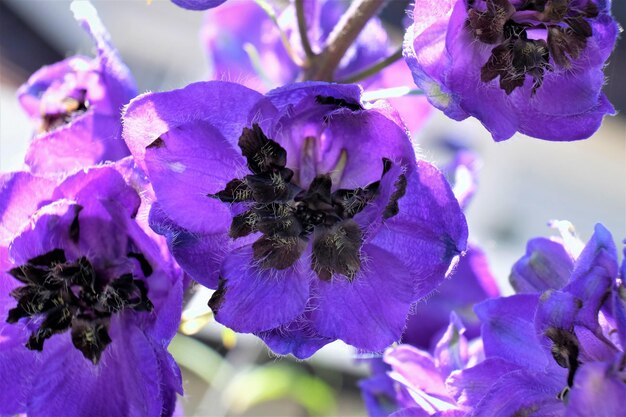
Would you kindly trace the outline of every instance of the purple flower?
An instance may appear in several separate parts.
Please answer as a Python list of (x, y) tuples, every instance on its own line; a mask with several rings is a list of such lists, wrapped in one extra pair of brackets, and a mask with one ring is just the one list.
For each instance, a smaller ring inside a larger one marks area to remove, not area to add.
[(78, 172), (59, 183), (23, 172), (2, 176), (0, 192), (0, 213), (2, 220), (0, 237), (0, 416), (26, 413), (30, 416), (106, 416), (117, 415), (140, 416), (170, 416), (174, 411), (177, 393), (182, 393), (179, 370), (166, 348), (175, 333), (180, 319), (182, 300), (182, 284), (181, 273), (171, 258), (164, 257), (161, 246), (150, 237), (136, 220), (141, 201), (137, 191), (126, 183), (118, 168), (131, 180), (141, 176), (132, 166), (132, 161), (124, 160), (116, 166), (108, 165)]
[(532, 1), (510, 0), (429, 0), (417, 2), (413, 13), (414, 23), (406, 33), (404, 53), (417, 85), (425, 91), (431, 103), (455, 120), (462, 120), (470, 116), (476, 117), (489, 130), (496, 141), (508, 139), (517, 131), (540, 139), (569, 141), (588, 138), (598, 129), (604, 115), (616, 113), (601, 90), (604, 80), (602, 69), (614, 46), (620, 28), (610, 14), (610, 0), (550, 0)]
[(95, 41), (98, 53), (97, 57), (92, 59), (81, 56), (73, 56), (62, 61), (42, 68), (33, 74), (26, 83), (19, 88), (18, 97), (22, 106), (37, 127), (37, 132), (27, 152), (26, 161), (33, 172), (59, 172), (71, 170), (109, 160), (114, 161), (128, 155), (128, 150), (121, 138), (121, 108), (137, 94), (134, 81), (128, 69), (121, 60), (118, 53), (112, 45), (108, 34), (91, 5), (85, 2), (75, 2), (72, 7), (75, 17)]
[[(280, 31), (262, 8), (254, 2), (235, 1), (207, 13), (202, 30), (202, 36), (210, 63), (212, 79), (234, 81), (261, 92), (297, 81), (303, 69), (289, 56), (281, 39)], [(390, 40), (379, 19), (374, 17), (367, 24), (353, 45), (349, 48), (334, 75), (334, 80), (341, 80), (375, 64), (393, 53)], [(347, 6), (343, 2), (332, 0), (313, 0), (304, 2), (304, 9), (310, 42), (314, 52), (320, 52), (330, 34), (339, 21)], [(390, 100), (412, 132), (418, 130), (430, 114), (431, 107), (423, 97), (408, 96)], [(362, 85), (371, 90), (412, 85), (411, 73), (403, 62), (397, 62), (381, 72), (362, 81)], [(300, 64), (306, 59), (299, 34), (295, 7), (293, 2), (278, 15), (278, 22)]]
[(151, 227), (166, 236), (176, 260), (192, 277), (209, 288), (218, 288), (209, 302), (217, 320), (233, 330), (259, 334), (275, 353), (307, 357), (327, 343), (338, 338), (362, 350), (379, 351), (399, 339), (411, 304), (433, 291), (444, 279), (451, 264), (465, 248), (467, 236), (466, 221), (442, 173), (424, 161), (416, 161), (410, 140), (396, 113), (382, 101), (366, 108), (360, 101), (359, 87), (315, 82), (293, 84), (270, 92), (265, 96), (236, 84), (209, 81), (166, 93), (142, 95), (130, 104), (124, 117), (124, 138), (141, 165), (145, 166), (158, 198), (151, 211)]
[(418, 417), (431, 415), (453, 417), (466, 415), (446, 386), (446, 380), (452, 372), (470, 367), (483, 359), (482, 345), (480, 339), (469, 341), (464, 334), (465, 328), (455, 313), (451, 313), (448, 327), (431, 351), (421, 350), (413, 346), (406, 344), (391, 348), (386, 351), (383, 358), (384, 364), (378, 364), (372, 377), (359, 383), (370, 417), (395, 416)]
[(537, 416), (623, 416), (623, 397), (626, 393), (624, 347), (626, 340), (626, 292), (622, 278), (618, 278), (617, 253), (610, 234), (602, 225), (597, 225), (593, 236), (573, 265), (566, 284), (561, 290), (547, 290), (542, 295), (530, 293), (486, 301), (475, 308), (482, 323), (482, 335), (486, 359), (477, 366), (453, 374), (448, 383), (456, 399), (473, 416), (491, 415), (495, 416), (531, 413)]

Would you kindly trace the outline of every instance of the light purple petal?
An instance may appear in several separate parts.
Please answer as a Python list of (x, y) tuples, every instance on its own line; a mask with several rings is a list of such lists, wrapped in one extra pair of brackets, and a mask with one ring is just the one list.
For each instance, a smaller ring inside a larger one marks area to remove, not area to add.
[(24, 225), (32, 214), (51, 196), (55, 185), (54, 181), (44, 178), (37, 177), (26, 172), (15, 172), (17, 173), (3, 174), (0, 178), (0, 245), (7, 245), (13, 237)]
[(317, 289), (311, 302), (313, 309), (311, 316), (314, 327), (320, 335), (335, 339), (340, 339), (358, 348), (371, 351), (380, 351), (399, 339), (403, 330), (411, 301), (411, 276), (396, 257), (384, 250), (367, 244), (362, 247), (362, 261), (361, 270), (351, 282), (343, 276), (335, 276), (329, 281), (315, 281)]
[(575, 378), (573, 387), (569, 394), (569, 403), (567, 409), (567, 416), (580, 417), (592, 415), (595, 417), (611, 417), (624, 415), (624, 398), (626, 398), (626, 384), (623, 379), (623, 369), (621, 376), (614, 366), (609, 363), (596, 362), (584, 364), (577, 372)]
[(209, 122), (202, 120), (197, 120), (170, 129), (167, 133), (162, 134), (156, 144), (146, 149), (145, 162), (159, 205), (166, 215), (181, 227), (196, 233), (227, 233), (232, 217), (229, 205), (209, 196), (224, 189), (231, 179), (243, 177), (245, 170), (245, 160)]
[(492, 357), (470, 368), (452, 373), (446, 381), (446, 384), (451, 395), (455, 398), (459, 405), (471, 408), (475, 407), (500, 377), (521, 368), (520, 367), (497, 357)]
[(461, 120), (469, 116), (461, 107), (459, 107), (452, 91), (446, 88), (444, 80), (450, 59), (446, 46), (446, 39), (448, 35), (448, 23), (455, 4), (463, 4), (459, 1), (449, 0), (442, 1), (434, 0), (416, 2), (413, 12), (414, 24), (407, 30), (404, 41), (403, 54), (407, 63), (413, 74), (415, 83), (425, 92), (430, 103), (444, 112), (450, 117), (457, 120)]
[(116, 116), (118, 121), (121, 113), (121, 107), (137, 94), (137, 90), (134, 79), (128, 68), (122, 61), (118, 52), (112, 44), (109, 33), (101, 22), (95, 9), (89, 2), (77, 2), (70, 5), (75, 18), (90, 35), (94, 41), (98, 52), (97, 56), (101, 80), (105, 87), (106, 91), (106, 95), (111, 107), (107, 113)]
[(162, 135), (178, 126), (202, 120), (215, 129), (235, 148), (244, 127), (249, 127), (250, 112), (255, 105), (263, 97), (258, 92), (234, 83), (214, 81), (191, 84), (182, 89), (161, 93), (149, 93), (139, 96), (131, 101), (124, 114), (124, 124), (123, 137), (140, 167), (145, 169), (144, 157), (146, 147), (151, 144)]
[(106, 161), (115, 161), (129, 154), (127, 147), (121, 138), (121, 117), (98, 113), (95, 109), (90, 109), (84, 114), (75, 118), (72, 122), (43, 135), (36, 136), (26, 152), (25, 161), (31, 168), (33, 172), (44, 174), (51, 172), (71, 172), (83, 167)]
[(230, 253), (225, 259), (222, 266), (221, 275), (223, 280), (210, 302), (217, 321), (226, 326), (238, 332), (259, 332), (269, 330), (290, 322), (302, 313), (309, 296), (309, 277), (308, 267), (301, 261), (285, 270), (277, 271), (272, 269), (262, 270), (253, 258), (252, 246), (246, 246)]
[(540, 237), (528, 241), (526, 248), (526, 254), (514, 264), (509, 277), (509, 281), (517, 293), (527, 293), (542, 292), (549, 289), (560, 289), (564, 287), (569, 279), (573, 268), (573, 261), (561, 242), (550, 239)]

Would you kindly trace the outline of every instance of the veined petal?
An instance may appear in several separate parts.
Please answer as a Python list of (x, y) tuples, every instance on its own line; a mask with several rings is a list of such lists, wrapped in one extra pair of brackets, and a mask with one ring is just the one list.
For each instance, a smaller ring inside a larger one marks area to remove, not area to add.
[(335, 276), (329, 282), (321, 281), (317, 282), (315, 294), (311, 302), (313, 309), (311, 313), (314, 328), (323, 336), (335, 339), (340, 339), (358, 348), (373, 351), (381, 351), (392, 343), (400, 338), (411, 302), (411, 276), (398, 259), (392, 254), (378, 247), (367, 244), (363, 246), (361, 255), (362, 261), (361, 270), (351, 281), (342, 276)]
[(225, 259), (221, 271), (221, 281), (209, 304), (213, 310), (216, 320), (238, 332), (259, 332), (269, 330), (288, 323), (297, 318), (303, 311), (309, 295), (309, 273), (302, 261), (282, 271), (276, 271), (272, 269), (263, 269), (253, 258), (253, 251), (250, 245), (231, 252)]

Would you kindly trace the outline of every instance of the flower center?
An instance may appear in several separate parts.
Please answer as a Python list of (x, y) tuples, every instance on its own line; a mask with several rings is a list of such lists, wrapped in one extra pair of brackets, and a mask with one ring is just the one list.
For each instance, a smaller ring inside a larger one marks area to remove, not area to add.
[[(84, 356), (95, 364), (99, 361), (102, 353), (111, 340), (108, 333), (110, 316), (128, 308), (138, 311), (150, 311), (154, 308), (147, 296), (147, 289), (144, 282), (136, 279), (129, 273), (107, 282), (100, 276), (86, 257), (81, 257), (74, 261), (68, 261), (62, 249), (55, 249), (40, 256), (31, 259), (25, 264), (10, 270), (10, 274), (25, 285), (12, 290), (11, 295), (18, 302), (17, 306), (8, 312), (7, 323), (16, 323), (20, 318), (43, 316), (43, 320), (37, 330), (33, 331), (26, 345), (28, 349), (42, 351), (45, 340), (58, 333), (62, 333), (71, 328), (72, 343)], [(152, 268), (141, 253), (129, 253), (129, 257), (137, 259), (147, 277), (152, 273)]]
[(592, 27), (586, 19), (595, 18), (599, 12), (592, 0), (588, 0), (578, 7), (573, 6), (570, 0), (528, 0), (516, 8), (509, 0), (490, 0), (478, 1), (469, 1), (466, 25), (477, 41), (495, 45), (488, 60), (481, 69), (481, 80), (487, 83), (500, 76), (500, 86), (508, 95), (517, 87), (522, 87), (527, 75), (533, 78), (532, 95), (542, 85), (545, 71), (553, 71), (554, 67), (550, 63), (550, 56), (555, 64), (565, 69), (572, 69), (572, 60), (578, 59), (587, 44), (587, 38), (592, 36)]
[[(254, 258), (262, 268), (284, 269), (293, 265), (306, 249), (309, 239), (313, 238), (312, 253), (312, 268), (321, 280), (329, 280), (336, 272), (352, 280), (361, 268), (360, 251), (363, 241), (363, 234), (359, 226), (353, 218), (379, 195), (380, 180), (361, 188), (332, 190), (332, 177), (328, 174), (317, 175), (305, 189), (292, 182), (294, 172), (286, 167), (287, 153), (280, 145), (266, 136), (258, 125), (254, 124), (251, 130), (245, 127), (238, 143), (252, 173), (241, 179), (231, 180), (223, 190), (209, 196), (226, 203), (245, 203), (245, 210), (233, 218), (229, 232), (231, 238), (239, 238), (259, 231), (263, 235), (252, 244)], [(397, 202), (404, 194), (406, 187), (406, 180), (402, 174), (396, 184), (396, 189), (386, 207), (382, 217), (391, 217), (399, 212)], [(391, 161), (383, 159), (383, 177), (391, 168)], [(307, 137), (307, 142), (315, 139)]]
[[(78, 89), (64, 97), (60, 98), (54, 97), (43, 97), (49, 102), (42, 106), (41, 114), (42, 120), (39, 130), (41, 132), (48, 132), (66, 124), (71, 122), (74, 118), (82, 114), (87, 111), (89, 107), (89, 103), (86, 97), (87, 91), (84, 89)], [(55, 110), (49, 110), (45, 109), (47, 104)]]
[(551, 354), (559, 366), (568, 369), (567, 385), (557, 396), (558, 399), (565, 401), (570, 390), (573, 385), (575, 374), (581, 364), (578, 359), (580, 350), (577, 336), (572, 332), (563, 329), (551, 327), (546, 331), (546, 335), (552, 342)]

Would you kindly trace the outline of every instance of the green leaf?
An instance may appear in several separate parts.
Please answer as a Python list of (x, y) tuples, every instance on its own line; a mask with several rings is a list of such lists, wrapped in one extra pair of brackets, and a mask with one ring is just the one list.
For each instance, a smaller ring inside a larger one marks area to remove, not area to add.
[(336, 407), (336, 401), (333, 391), (330, 386), (321, 379), (300, 370), (290, 365), (273, 363), (239, 373), (226, 388), (224, 395), (225, 401), (230, 410), (236, 413), (241, 413), (258, 404), (269, 401), (281, 399), (290, 399), (303, 407), (310, 416), (326, 416), (333, 415)]

